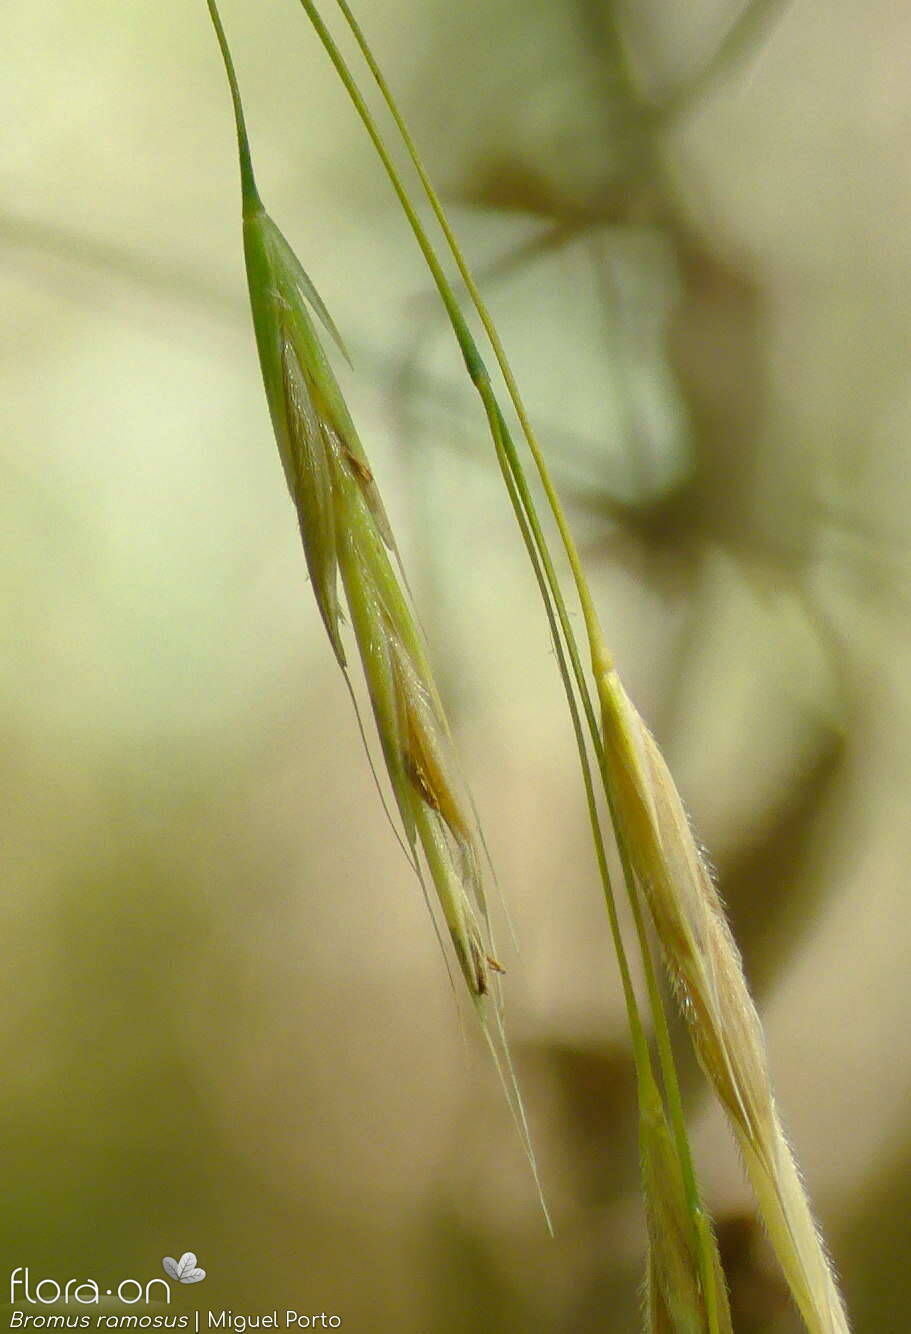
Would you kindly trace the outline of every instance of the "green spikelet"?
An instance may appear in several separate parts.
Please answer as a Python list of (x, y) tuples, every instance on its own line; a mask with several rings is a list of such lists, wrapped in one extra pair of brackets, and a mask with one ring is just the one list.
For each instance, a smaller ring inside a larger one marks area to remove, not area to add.
[(244, 248), (254, 327), (267, 400), (286, 480), (295, 508), (317, 605), (338, 662), (345, 669), (339, 582), (341, 577), (391, 785), (415, 866), (420, 845), (469, 991), (476, 1002), (490, 993), (490, 970), (496, 971), (480, 869), (482, 845), (471, 802), (461, 782), (449, 730), (410, 602), (390, 556), (395, 547), (387, 517), (364, 450), (316, 330), (312, 310), (344, 353), (341, 338), (312, 282), (263, 205), (255, 183), (240, 95), (215, 0), (207, 0), (226, 66), (234, 104), (241, 174)]

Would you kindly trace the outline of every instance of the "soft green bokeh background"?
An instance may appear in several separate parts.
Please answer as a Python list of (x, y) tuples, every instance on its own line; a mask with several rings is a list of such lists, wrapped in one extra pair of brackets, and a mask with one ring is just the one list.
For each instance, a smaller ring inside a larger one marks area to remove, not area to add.
[[(203, 2), (35, 1), (6, 9), (0, 84), (0, 398), (6, 411), (0, 453), (3, 943), (0, 1280), (17, 1264), (37, 1278), (157, 1276), (162, 1255), (195, 1249), (207, 1282), (175, 1294), (173, 1308), (335, 1310), (348, 1330), (606, 1332), (634, 1328), (642, 1244), (623, 1019), (564, 713), (542, 616), (483, 432), (417, 255), (367, 145), (294, 0), (224, 0), (264, 195), (322, 292), (355, 355), (345, 386), (387, 497), (522, 950), (509, 958), (510, 1021), (558, 1234), (548, 1241), (506, 1108), (469, 1022), (464, 1041), (424, 907), (383, 821), (343, 688), (319, 628), (259, 384), (242, 276), (236, 171), (226, 88)], [(610, 637), (632, 692), (662, 739), (719, 873), (762, 1005), (782, 1110), (840, 1268), (858, 1331), (899, 1331), (908, 1323), (908, 940), (909, 647), (907, 629), (911, 296), (909, 17), (895, 5), (798, 1), (680, 118), (659, 134), (645, 120), (610, 39), (617, 21), (643, 86), (658, 99), (701, 63), (732, 14), (717, 0), (691, 7), (584, 0), (376, 0), (358, 7), (478, 268), (582, 538)], [(723, 1128), (690, 1079), (699, 1159), (728, 1253), (740, 1334), (795, 1328), (748, 1220), (749, 1199)]]

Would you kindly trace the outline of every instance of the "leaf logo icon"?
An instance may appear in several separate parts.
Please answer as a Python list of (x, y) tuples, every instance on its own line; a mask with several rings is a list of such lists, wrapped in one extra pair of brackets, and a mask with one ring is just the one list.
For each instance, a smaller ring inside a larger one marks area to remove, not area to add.
[(167, 1275), (176, 1281), (186, 1284), (198, 1283), (206, 1277), (206, 1271), (197, 1266), (197, 1256), (191, 1252), (185, 1252), (178, 1261), (169, 1256), (164, 1258), (162, 1262), (163, 1268)]

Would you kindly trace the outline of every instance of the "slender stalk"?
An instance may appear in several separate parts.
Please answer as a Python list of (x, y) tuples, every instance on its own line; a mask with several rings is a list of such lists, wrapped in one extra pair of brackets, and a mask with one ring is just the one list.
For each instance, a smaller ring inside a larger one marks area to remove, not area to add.
[[(597, 614), (564, 510), (550, 478), (544, 457), (497, 329), (460, 247), (405, 121), (365, 36), (346, 0), (335, 0), (348, 24), (395, 123), (435, 216), (490, 343), (529, 447), (570, 564), (588, 634), (595, 678), (611, 670), (613, 661), (603, 637)], [(313, 0), (300, 0), (323, 38), (323, 33), (331, 40), (316, 12)]]
[(206, 0), (227, 75), (234, 113), (240, 169), (243, 210), (245, 216), (263, 208), (256, 186), (241, 96), (231, 53), (215, 0)]
[(491, 408), (491, 425), (497, 456), (507, 490), (543, 602), (566, 696), (577, 746), (599, 875), (603, 887), (610, 928), (618, 963), (632, 1041), (637, 1076), (643, 1088), (653, 1083), (650, 1055), (633, 984), (612, 886), (590, 764), (582, 724), (550, 591), (537, 547), (503, 443), (502, 422), (498, 409)]

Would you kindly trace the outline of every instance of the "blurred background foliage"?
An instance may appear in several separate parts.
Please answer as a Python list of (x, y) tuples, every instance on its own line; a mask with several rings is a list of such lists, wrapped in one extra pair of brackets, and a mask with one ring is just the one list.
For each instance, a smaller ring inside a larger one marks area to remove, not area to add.
[[(350, 1330), (606, 1332), (636, 1328), (642, 1255), (631, 1072), (618, 989), (547, 632), (475, 406), (407, 232), (299, 9), (290, 0), (225, 4), (266, 200), (318, 284), (356, 356), (346, 386), (388, 500), (522, 949), (509, 963), (510, 1022), (558, 1233), (548, 1240), (502, 1096), (468, 1025), (465, 1042), (422, 903), (382, 819), (347, 701), (319, 627), (266, 416), (245, 303), (229, 103), (203, 4), (34, 0), (5, 14), (0, 181), (2, 614), (3, 1096), (3, 1253), (37, 1275), (154, 1276), (162, 1255), (195, 1248), (210, 1277), (173, 1308), (337, 1310)], [(490, 299), (583, 542), (609, 634), (632, 693), (658, 733), (713, 858), (764, 1016), (783, 1110), (861, 1331), (904, 1329), (909, 1315), (910, 1053), (907, 1033), (909, 694), (907, 615), (911, 296), (909, 18), (898, 6), (598, 0), (376, 0), (360, 9)], [(757, 1228), (726, 1132), (688, 1069), (696, 1148), (728, 1264), (737, 1334), (797, 1330)]]

